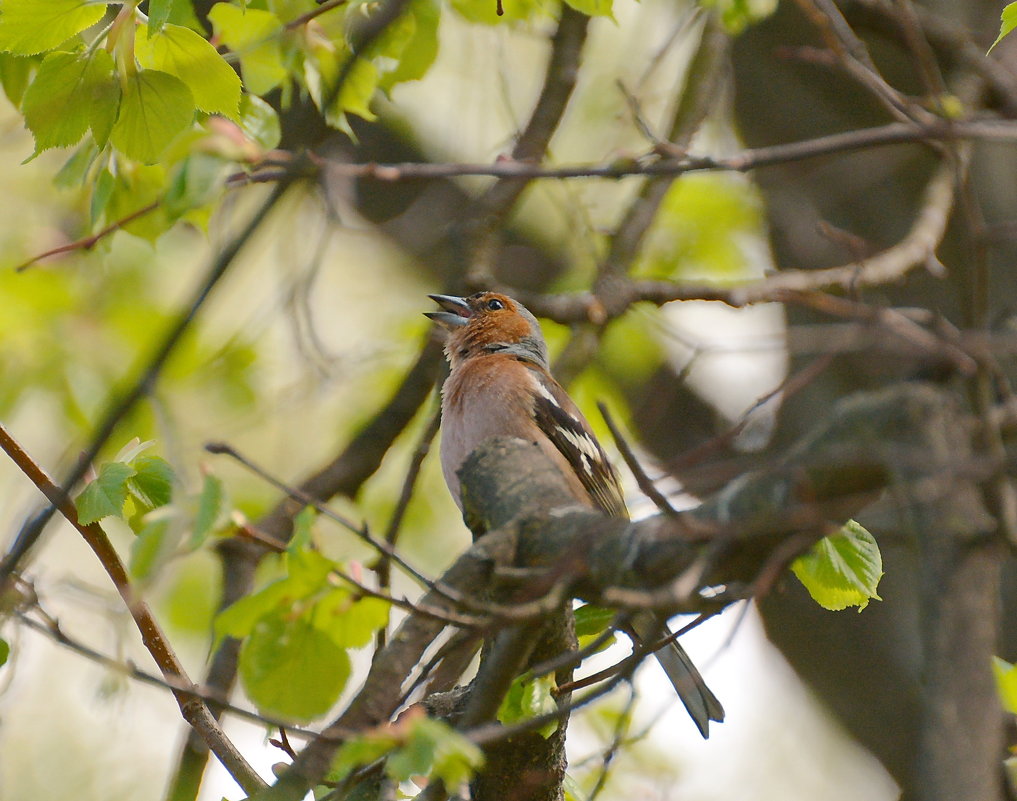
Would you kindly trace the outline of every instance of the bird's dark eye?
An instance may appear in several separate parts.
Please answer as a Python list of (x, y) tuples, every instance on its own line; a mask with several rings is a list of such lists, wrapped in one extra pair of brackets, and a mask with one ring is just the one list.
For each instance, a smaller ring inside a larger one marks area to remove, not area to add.
[(497, 299), (490, 299), (486, 304), (487, 309), (494, 311), (500, 310), (505, 308), (504, 303)]

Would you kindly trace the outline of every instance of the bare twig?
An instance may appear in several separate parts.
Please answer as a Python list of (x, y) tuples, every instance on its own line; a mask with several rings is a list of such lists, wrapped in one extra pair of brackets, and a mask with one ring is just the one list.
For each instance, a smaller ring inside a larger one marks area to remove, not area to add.
[(16, 272), (22, 272), (38, 262), (50, 257), (70, 252), (81, 250), (85, 251), (90, 250), (101, 240), (136, 220), (158, 209), (163, 201), (159, 199), (109, 224), (96, 233), (67, 244), (42, 252), (21, 263), (14, 268)]

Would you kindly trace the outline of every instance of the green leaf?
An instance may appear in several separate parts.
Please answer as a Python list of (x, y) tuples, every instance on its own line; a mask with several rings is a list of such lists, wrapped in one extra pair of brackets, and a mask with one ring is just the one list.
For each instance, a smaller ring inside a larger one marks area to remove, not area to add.
[(311, 97), (330, 125), (342, 127), (344, 113), (352, 113), (372, 121), (376, 116), (370, 111), (369, 104), (379, 83), (378, 71), (374, 64), (363, 59), (358, 59), (346, 74), (337, 94), (335, 90), (342, 66), (350, 55), (346, 48), (335, 49), (329, 42), (318, 42), (307, 53), (304, 60), (304, 76)]
[(327, 577), (334, 567), (334, 563), (315, 552), (308, 551), (301, 554), (286, 554), (285, 559), (288, 575), (268, 585), (259, 591), (240, 599), (219, 614), (214, 622), (215, 647), (226, 636), (241, 638), (250, 634), (261, 620), (275, 616), (290, 615), (291, 611), (299, 602), (304, 601), (327, 587)]
[(49, 148), (74, 145), (83, 137), (96, 111), (94, 107), (99, 87), (112, 79), (114, 65), (111, 56), (99, 48), (89, 58), (73, 53), (51, 53), (43, 61), (34, 79), (25, 91), (22, 104), (25, 121), (35, 140), (37, 154)]
[(210, 474), (205, 474), (203, 481), (202, 489), (199, 495), (189, 545), (192, 550), (200, 546), (215, 529), (223, 516), (226, 508), (224, 487), (221, 480), (217, 476)]
[(577, 636), (583, 636), (598, 635), (607, 629), (613, 622), (617, 615), (616, 610), (601, 607), (591, 604), (585, 604), (574, 611), (576, 631)]
[[(553, 694), (555, 683), (553, 675), (533, 679), (525, 674), (515, 679), (499, 707), (497, 718), (504, 724), (509, 725), (557, 711), (557, 706)], [(555, 719), (545, 724), (537, 730), (545, 739), (557, 730), (558, 723)]]
[(131, 495), (150, 509), (158, 508), (167, 504), (171, 501), (173, 492), (174, 472), (171, 466), (163, 458), (151, 455), (137, 457), (132, 466), (138, 472), (128, 480), (128, 489)]
[(345, 650), (336, 645), (332, 639), (302, 616), (294, 619), (271, 617), (259, 622), (243, 645), (239, 659), (239, 671), (246, 691), (261, 711), (296, 721), (308, 721), (325, 714), (337, 700), (350, 675), (350, 662)]
[(281, 139), (281, 131), (279, 119), (275, 110), (265, 101), (253, 94), (243, 94), (240, 103), (240, 126), (245, 135), (265, 150), (271, 150), (277, 147)]
[(398, 740), (393, 734), (386, 732), (372, 732), (345, 741), (333, 761), (328, 777), (329, 781), (338, 783), (344, 779), (356, 768), (370, 764), (397, 748)]
[(816, 602), (828, 610), (841, 610), (850, 606), (858, 606), (861, 612), (871, 599), (881, 600), (876, 592), (880, 578), (883, 574), (881, 556), (877, 545), (871, 534), (855, 521), (849, 521), (839, 533), (822, 539), (805, 554), (794, 561), (790, 567)]
[[(155, 202), (160, 200), (166, 184), (166, 171), (161, 165), (122, 164), (115, 177), (115, 183), (106, 206), (106, 222), (125, 220)], [(123, 225), (122, 230), (153, 242), (173, 224), (161, 205), (154, 210), (133, 219)]]
[(0, 53), (0, 84), (9, 101), (15, 106), (20, 106), (24, 92), (28, 84), (32, 69), (35, 63), (34, 59), (21, 57), (6, 53)]
[(168, 21), (173, 10), (173, 0), (149, 0), (148, 11), (148, 21), (147, 32), (149, 36), (159, 32)]
[(386, 763), (386, 773), (398, 781), (404, 781), (419, 775), (441, 779), (447, 788), (455, 788), (472, 777), (484, 760), (482, 751), (464, 736), (441, 721), (421, 716), (412, 725), (406, 744), (391, 755)]
[(377, 630), (385, 626), (388, 622), (390, 603), (383, 599), (368, 597), (355, 601), (345, 589), (337, 589), (327, 595), (315, 605), (313, 619), (314, 625), (330, 636), (337, 645), (346, 648), (360, 648), (371, 642)]
[(3, 0), (0, 22), (0, 50), (26, 55), (36, 54), (55, 48), (69, 38), (100, 21), (106, 12), (106, 4), (86, 0)]
[(993, 657), (992, 663), (993, 673), (995, 677), (999, 696), (1005, 710), (1012, 714), (1017, 715), (1017, 666), (1013, 665), (998, 657)]
[(110, 516), (122, 516), (128, 493), (127, 480), (136, 474), (134, 468), (119, 462), (109, 462), (102, 465), (97, 478), (89, 483), (85, 487), (75, 500), (79, 522), (86, 525)]
[(195, 106), (193, 97), (186, 85), (173, 75), (155, 70), (144, 69), (126, 77), (120, 108), (120, 115), (113, 127), (110, 138), (115, 147), (128, 156), (146, 164), (155, 163), (173, 139), (190, 125), (193, 120)]
[(54, 185), (60, 188), (78, 188), (86, 179), (99, 153), (98, 149), (92, 140), (87, 140), (78, 147), (61, 167), (54, 178)]
[(213, 155), (197, 152), (189, 155), (175, 167), (167, 192), (164, 198), (164, 207), (168, 216), (174, 220), (191, 210), (208, 204), (215, 200), (222, 188), (228, 165), (223, 159)]
[(168, 73), (181, 80), (191, 92), (197, 108), (210, 113), (220, 113), (232, 119), (237, 120), (242, 87), (240, 78), (208, 41), (195, 32), (185, 27), (167, 24), (161, 32), (139, 36), (136, 45), (136, 55), (140, 64), (144, 67)]
[(1001, 22), (1000, 33), (987, 52), (987, 56), (1000, 42), (1004, 38), (1017, 27), (1017, 2), (1007, 4), (1003, 9), (1001, 15)]
[(104, 148), (107, 143), (119, 113), (121, 97), (121, 85), (114, 73), (108, 73), (93, 83), (91, 90), (91, 104), (89, 112), (89, 124), (95, 144), (100, 148)]
[(133, 577), (140, 580), (148, 579), (156, 569), (174, 549), (176, 542), (176, 538), (171, 536), (170, 520), (165, 516), (146, 522), (131, 545), (130, 570)]
[(567, 4), (578, 11), (589, 16), (604, 16), (613, 19), (613, 0), (566, 0)]
[(249, 8), (245, 10), (224, 2), (213, 5), (208, 14), (216, 35), (239, 57), (244, 84), (251, 93), (262, 95), (279, 85), (288, 74), (283, 62), (278, 37), (284, 27), (276, 15), (263, 10)]
[(4, 665), (8, 660), (10, 652), (10, 644), (4, 639), (0, 638), (0, 666)]
[(386, 92), (398, 83), (420, 79), (426, 74), (436, 58), (438, 50), (438, 27), (440, 20), (440, 5), (434, 0), (412, 0), (403, 16), (414, 23), (411, 35), (397, 53), (390, 54), (389, 58), (398, 58), (397, 67), (383, 72), (378, 88)]
[(700, 0), (700, 4), (705, 7), (714, 9), (719, 13), (722, 24), (729, 34), (736, 35), (742, 32), (749, 26), (761, 21), (776, 11), (778, 0)]
[(107, 168), (102, 168), (92, 183), (92, 192), (90, 200), (90, 224), (94, 227), (103, 215), (115, 185), (115, 180), (111, 172)]
[(305, 506), (295, 517), (293, 521), (293, 532), (286, 550), (290, 552), (309, 548), (312, 544), (312, 529), (317, 516), (317, 510), (311, 506)]

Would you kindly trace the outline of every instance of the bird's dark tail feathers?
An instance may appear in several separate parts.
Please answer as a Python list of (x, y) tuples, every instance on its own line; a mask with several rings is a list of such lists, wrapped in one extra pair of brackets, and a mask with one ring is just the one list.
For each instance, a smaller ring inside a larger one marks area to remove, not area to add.
[[(704, 738), (709, 738), (709, 721), (722, 722), (725, 716), (723, 707), (706, 683), (686, 652), (677, 642), (672, 640), (669, 644), (656, 651), (654, 655), (670, 681), (689, 714)], [(638, 641), (645, 645), (666, 637), (670, 633), (665, 623), (652, 613), (643, 612), (635, 615), (629, 624)]]

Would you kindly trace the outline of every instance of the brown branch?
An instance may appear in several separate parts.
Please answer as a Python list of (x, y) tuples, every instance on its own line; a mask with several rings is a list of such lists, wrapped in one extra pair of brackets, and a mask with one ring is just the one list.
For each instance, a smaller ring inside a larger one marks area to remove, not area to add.
[(462, 163), (353, 163), (317, 158), (338, 176), (391, 182), (473, 176), (502, 178), (551, 179), (595, 178), (618, 179), (634, 176), (680, 175), (691, 172), (733, 171), (742, 172), (876, 147), (905, 144), (921, 144), (933, 141), (964, 141), (1017, 142), (1017, 121), (988, 119), (960, 121), (937, 121), (923, 124), (897, 123), (834, 134), (796, 142), (750, 149), (725, 157), (693, 156), (648, 161), (641, 159), (621, 159), (608, 164), (583, 164), (552, 167), (519, 161), (503, 160), (488, 164)]
[(23, 272), (36, 263), (52, 256), (79, 250), (89, 251), (102, 239), (127, 225), (159, 208), (163, 201), (159, 199), (109, 224), (95, 234), (43, 252), (21, 263), (14, 268), (15, 272)]
[(295, 18), (284, 25), (284, 30), (293, 30), (307, 23), (326, 12), (346, 4), (350, 0), (326, 0), (317, 7)]
[[(83, 524), (79, 522), (75, 506), (66, 493), (52, 481), (4, 427), (0, 424), (0, 446), (18, 467), (81, 535), (95, 554), (116, 588), (139, 630), (144, 644), (168, 683), (192, 685), (183, 666), (147, 605), (134, 592), (123, 564), (99, 523)], [(253, 794), (266, 785), (224, 733), (206, 703), (192, 692), (186, 692), (174, 687), (173, 692), (183, 717), (201, 737), (231, 775), (247, 793)]]
[[(781, 271), (762, 278), (726, 287), (683, 284), (668, 281), (646, 280), (617, 281), (613, 284), (610, 311), (612, 315), (619, 314), (635, 303), (650, 302), (659, 305), (678, 300), (714, 300), (738, 307), (790, 297), (794, 293), (803, 293), (831, 289), (857, 290), (862, 287), (883, 285), (899, 281), (915, 268), (936, 265), (935, 252), (946, 230), (953, 204), (956, 173), (951, 164), (943, 163), (926, 186), (921, 208), (910, 230), (900, 242), (869, 258), (858, 262), (823, 269)], [(563, 323), (583, 322), (593, 320), (603, 322), (607, 313), (607, 301), (592, 292), (555, 295), (530, 295), (516, 293), (533, 312)]]

